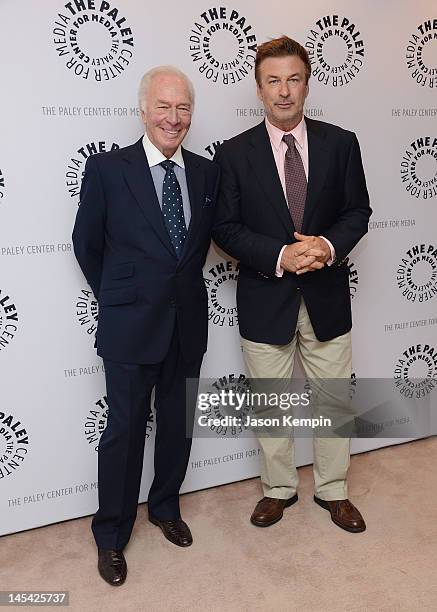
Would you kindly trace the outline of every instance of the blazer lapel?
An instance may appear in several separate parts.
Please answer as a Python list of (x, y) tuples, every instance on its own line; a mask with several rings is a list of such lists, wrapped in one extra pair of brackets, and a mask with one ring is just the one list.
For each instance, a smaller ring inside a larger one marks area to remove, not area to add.
[(302, 233), (305, 234), (312, 214), (316, 211), (318, 201), (324, 185), (328, 170), (330, 160), (329, 157), (329, 152), (325, 142), (325, 134), (322, 127), (311, 119), (305, 118), (307, 129), (308, 145), (309, 171), (306, 201), (302, 226)]
[(129, 188), (141, 209), (151, 224), (165, 247), (169, 250), (172, 255), (176, 257), (171, 241), (164, 223), (164, 218), (159, 203), (146, 155), (142, 143), (142, 138), (137, 143), (126, 149), (124, 156), (124, 175)]
[(180, 263), (185, 259), (196, 237), (198, 228), (201, 218), (203, 205), (203, 201), (205, 194), (205, 175), (201, 168), (200, 164), (194, 155), (182, 147), (182, 153), (184, 161), (186, 177), (191, 209), (191, 217), (187, 235), (179, 262)]
[(254, 170), (256, 177), (273, 209), (276, 213), (291, 236), (293, 237), (294, 227), (280, 180), (272, 150), (270, 141), (264, 121), (253, 131), (251, 142), (252, 146), (248, 154), (249, 160)]

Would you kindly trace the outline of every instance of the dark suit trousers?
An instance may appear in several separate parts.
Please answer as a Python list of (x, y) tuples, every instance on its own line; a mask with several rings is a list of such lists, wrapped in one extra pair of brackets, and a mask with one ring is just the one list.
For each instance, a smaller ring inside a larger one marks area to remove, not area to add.
[(179, 491), (185, 476), (191, 448), (191, 438), (187, 436), (187, 410), (189, 411), (188, 422), (192, 425), (194, 406), (186, 406), (186, 378), (198, 378), (202, 357), (188, 364), (182, 357), (176, 325), (165, 360), (157, 364), (126, 364), (104, 360), (109, 410), (107, 426), (102, 435), (99, 447), (98, 464), (99, 508), (92, 522), (92, 528), (98, 548), (122, 550), (129, 540), (136, 516), (142, 471), (145, 439), (152, 390), (155, 385), (156, 430), (154, 463), (155, 473), (148, 500), (149, 515), (161, 520), (173, 520), (180, 517), (179, 500)]

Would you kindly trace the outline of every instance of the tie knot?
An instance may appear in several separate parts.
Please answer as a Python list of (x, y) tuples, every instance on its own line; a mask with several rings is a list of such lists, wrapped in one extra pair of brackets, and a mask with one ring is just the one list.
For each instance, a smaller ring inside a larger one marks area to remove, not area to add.
[(172, 170), (175, 164), (175, 162), (171, 160), (167, 160), (160, 162), (160, 164), (166, 171)]
[(295, 147), (295, 140), (294, 136), (290, 133), (288, 134), (284, 134), (282, 138), (282, 139), (287, 145), (289, 149)]

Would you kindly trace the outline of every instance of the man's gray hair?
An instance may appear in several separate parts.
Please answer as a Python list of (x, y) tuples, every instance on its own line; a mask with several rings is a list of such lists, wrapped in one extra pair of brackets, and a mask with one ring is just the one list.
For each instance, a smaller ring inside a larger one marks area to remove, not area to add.
[(151, 69), (144, 74), (140, 82), (138, 93), (138, 101), (140, 110), (145, 110), (145, 102), (148, 88), (152, 80), (156, 75), (163, 74), (175, 75), (185, 81), (187, 86), (192, 107), (194, 107), (195, 96), (194, 87), (188, 76), (176, 67), (169, 65), (161, 65), (163, 66), (158, 66)]

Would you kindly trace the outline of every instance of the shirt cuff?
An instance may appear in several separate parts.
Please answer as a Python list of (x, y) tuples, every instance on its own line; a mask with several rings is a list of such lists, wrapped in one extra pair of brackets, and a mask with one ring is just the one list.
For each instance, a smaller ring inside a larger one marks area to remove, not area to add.
[(280, 264), (282, 256), (283, 253), (287, 245), (284, 245), (281, 250), (279, 254), (276, 267), (275, 274), (278, 277), (282, 277), (284, 271)]
[(329, 266), (330, 266), (334, 263), (336, 256), (335, 250), (332, 244), (328, 239), (323, 236), (318, 236), (321, 238), (327, 243), (330, 249), (331, 256), (329, 260), (325, 263)]

